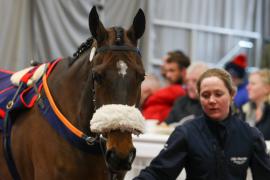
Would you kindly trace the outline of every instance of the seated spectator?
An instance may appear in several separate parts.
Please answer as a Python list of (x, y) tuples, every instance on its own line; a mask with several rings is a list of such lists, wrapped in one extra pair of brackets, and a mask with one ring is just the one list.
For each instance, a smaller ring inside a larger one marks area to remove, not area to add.
[(203, 113), (198, 97), (196, 89), (196, 85), (197, 81), (201, 75), (202, 74), (208, 69), (207, 65), (202, 63), (194, 63), (187, 69), (186, 82), (186, 90), (187, 94), (185, 96), (178, 98), (173, 106), (172, 110), (169, 115), (165, 122), (166, 124), (170, 124), (174, 123), (179, 124), (179, 121), (181, 124), (188, 120), (193, 119)]
[(163, 57), (162, 58), (162, 65), (160, 67), (161, 83), (161, 84), (163, 87), (168, 85), (170, 83), (167, 79), (166, 76), (166, 72), (165, 67), (167, 63), (167, 60), (169, 57), (170, 52), (169, 52)]
[(141, 107), (147, 98), (154, 93), (159, 89), (160, 89), (160, 83), (158, 78), (153, 75), (146, 75), (144, 80), (141, 85), (141, 90), (140, 107)]
[(169, 84), (178, 84), (183, 85), (184, 81), (185, 83), (186, 74), (186, 70), (190, 64), (190, 59), (182, 52), (178, 50), (167, 53), (169, 54), (168, 55), (166, 60), (165, 58), (164, 68), (165, 78), (168, 80)]
[(234, 98), (234, 102), (237, 108), (241, 108), (241, 106), (247, 102), (248, 102), (248, 93), (246, 88), (248, 81), (247, 83), (246, 75), (247, 59), (246, 55), (242, 54), (239, 54), (233, 58), (233, 60), (225, 65), (225, 69), (231, 74), (234, 85), (237, 87), (237, 91), (235, 96)]
[(265, 140), (270, 140), (270, 70), (268, 69), (263, 69), (257, 71), (250, 74), (249, 78), (249, 82), (247, 88), (250, 100), (248, 103), (243, 106), (243, 111), (245, 115), (246, 120), (250, 125), (255, 126), (261, 131), (264, 136)]
[(189, 58), (183, 53), (179, 51), (176, 51), (168, 53), (168, 57), (166, 61), (165, 70), (165, 75), (168, 80), (170, 83), (169, 85), (165, 87), (158, 90), (146, 99), (146, 100), (142, 106), (142, 113), (146, 119), (155, 119), (161, 121), (159, 122), (163, 122), (170, 112), (175, 100), (179, 97), (183, 96), (185, 95), (185, 91), (182, 84), (185, 78), (186, 70), (187, 67), (189, 66), (190, 62)]

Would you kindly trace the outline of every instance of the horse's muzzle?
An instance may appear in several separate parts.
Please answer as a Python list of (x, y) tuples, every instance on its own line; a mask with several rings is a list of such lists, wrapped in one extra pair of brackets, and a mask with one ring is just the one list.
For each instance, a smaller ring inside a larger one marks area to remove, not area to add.
[(129, 153), (127, 157), (123, 158), (118, 156), (117, 153), (113, 150), (108, 150), (106, 153), (105, 157), (108, 165), (111, 171), (116, 171), (114, 172), (123, 171), (127, 171), (131, 169), (131, 167), (132, 163), (135, 158), (136, 154), (136, 150), (134, 147)]

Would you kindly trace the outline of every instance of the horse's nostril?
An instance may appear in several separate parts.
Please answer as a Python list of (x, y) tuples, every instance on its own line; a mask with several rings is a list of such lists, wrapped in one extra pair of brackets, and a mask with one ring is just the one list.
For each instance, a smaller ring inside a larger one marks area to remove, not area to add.
[(115, 153), (113, 151), (109, 150), (106, 152), (105, 158), (108, 163), (111, 158), (112, 160), (114, 155), (115, 157)]
[(129, 154), (128, 161), (130, 163), (132, 163), (136, 156), (136, 150), (134, 147)]
[(118, 156), (116, 152), (112, 150), (108, 150), (105, 157), (108, 164), (111, 169), (114, 170), (118, 171), (119, 170), (129, 170), (131, 169), (131, 165), (136, 155), (136, 150), (134, 147), (125, 158), (122, 158)]

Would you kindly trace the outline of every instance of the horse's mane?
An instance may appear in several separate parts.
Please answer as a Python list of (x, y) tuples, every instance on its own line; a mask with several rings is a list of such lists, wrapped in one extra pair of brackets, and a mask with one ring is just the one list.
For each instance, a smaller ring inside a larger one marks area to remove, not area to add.
[(78, 47), (77, 51), (73, 54), (73, 58), (71, 59), (70, 64), (71, 65), (87, 50), (91, 47), (92, 47), (92, 45), (94, 41), (95, 40), (91, 37), (89, 38)]
[[(73, 54), (73, 58), (71, 59), (70, 64), (71, 65), (87, 50), (91, 47), (92, 47), (92, 45), (94, 41), (93, 37), (91, 37), (89, 38), (78, 47), (77, 51)], [(124, 42), (124, 29), (121, 27), (114, 27), (114, 30), (116, 34), (116, 44), (118, 45), (122, 45)]]

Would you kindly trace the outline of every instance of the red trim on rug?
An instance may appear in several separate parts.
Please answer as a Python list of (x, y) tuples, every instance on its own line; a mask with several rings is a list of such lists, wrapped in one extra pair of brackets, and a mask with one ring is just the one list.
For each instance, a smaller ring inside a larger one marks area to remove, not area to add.
[(51, 72), (59, 61), (62, 60), (62, 57), (59, 58), (57, 58), (51, 65), (50, 67), (49, 65), (49, 68), (46, 74), (48, 78)]
[(9, 87), (8, 87), (0, 91), (0, 94), (2, 94), (9, 90), (13, 88), (16, 88), (16, 86), (11, 86)]
[(5, 114), (6, 114), (4, 110), (2, 109), (0, 109), (0, 119), (4, 119), (5, 118)]
[(27, 87), (29, 88), (24, 89), (20, 95), (21, 102), (22, 102), (25, 107), (30, 108), (32, 107), (34, 103), (31, 102), (34, 101), (35, 103), (36, 98), (36, 94), (35, 96), (34, 94), (29, 104), (26, 103), (24, 99), (24, 95), (26, 95), (28, 91), (32, 89), (32, 87)]
[[(32, 87), (29, 87), (24, 90), (23, 91), (20, 95), (21, 102), (22, 102), (25, 107), (30, 108), (34, 106), (35, 102), (38, 97), (37, 95), (34, 95), (30, 101), (29, 104), (26, 103), (24, 99), (24, 97), (27, 93)], [(52, 63), (48, 63), (48, 69), (46, 73), (46, 77), (48, 77), (51, 73), (54, 68), (59, 61), (63, 59), (61, 58), (59, 58)], [(41, 83), (38, 88), (38, 92), (40, 93), (43, 87), (43, 83)]]
[(32, 77), (34, 73), (37, 69), (39, 66), (37, 66), (27, 72), (21, 79), (20, 81), (25, 83), (26, 84), (31, 77)]
[(9, 70), (1, 69), (0, 68), (0, 72), (3, 72), (7, 74), (13, 74), (15, 73)]

